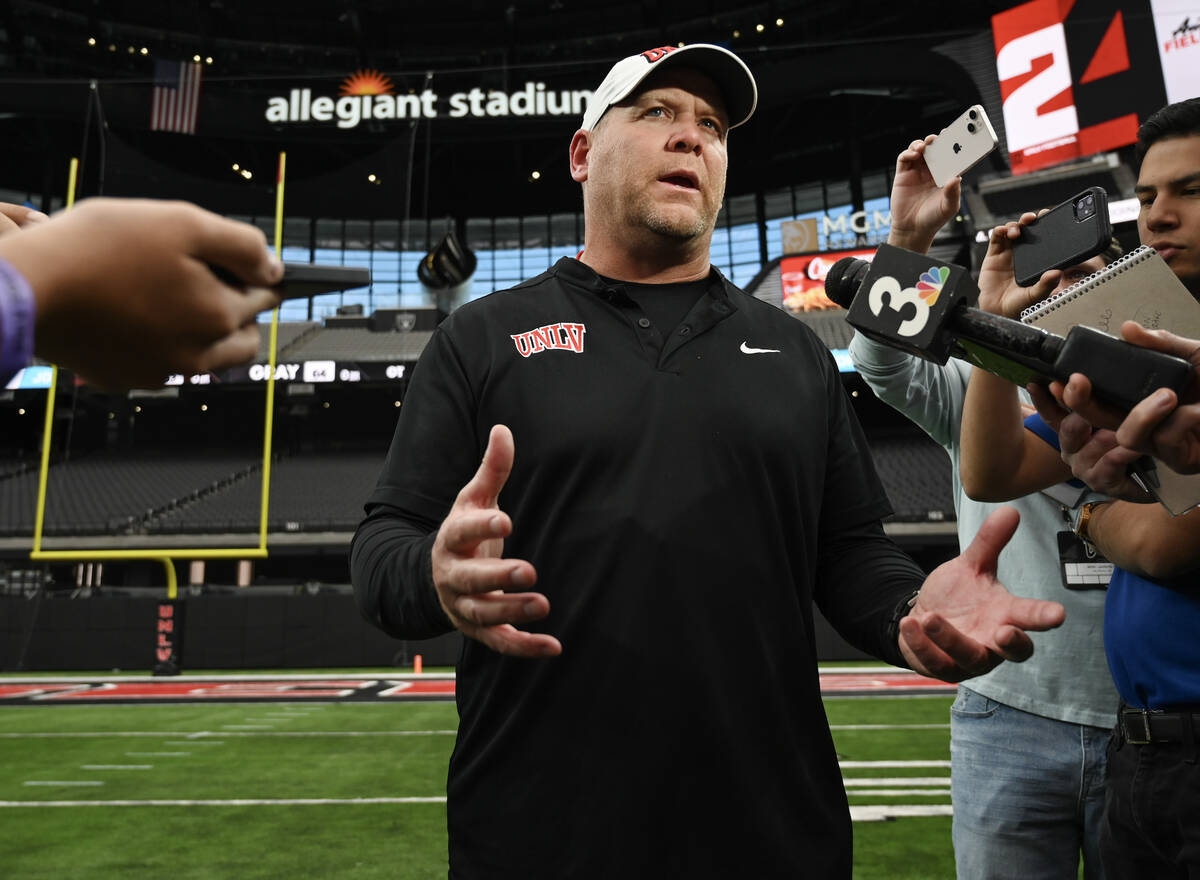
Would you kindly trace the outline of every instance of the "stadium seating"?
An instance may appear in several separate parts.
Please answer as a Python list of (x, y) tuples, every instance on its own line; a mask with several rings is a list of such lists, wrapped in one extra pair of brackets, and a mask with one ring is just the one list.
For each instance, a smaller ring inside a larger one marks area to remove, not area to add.
[(956, 519), (951, 481), (950, 460), (946, 451), (926, 435), (913, 429), (913, 431), (870, 435), (869, 441), (876, 468), (895, 512), (893, 522), (932, 522), (951, 521)]
[(415, 361), (432, 335), (432, 331), (386, 332), (377, 332), (364, 328), (324, 328), (310, 334), (302, 335), (282, 353), (289, 360), (378, 361)]
[(811, 328), (825, 345), (832, 350), (837, 349), (846, 349), (853, 335), (853, 328), (845, 321), (846, 311), (839, 308), (822, 311), (813, 311), (796, 314), (796, 318)]
[[(210, 532), (257, 532), (261, 500), (261, 462), (245, 457), (224, 456), (147, 459), (96, 453), (84, 459), (53, 465), (48, 484), (44, 534), (49, 535), (195, 534)], [(278, 532), (317, 531), (352, 531), (362, 517), (362, 504), (373, 487), (383, 464), (383, 451), (372, 454), (306, 455), (273, 463), (269, 529)], [(0, 479), (0, 536), (32, 535), (39, 474), (28, 469)]]
[[(318, 322), (281, 322), (277, 324), (277, 339), (276, 344), (277, 358), (290, 357), (289, 350), (291, 346), (307, 336), (319, 331), (320, 326)], [(256, 359), (259, 363), (269, 361), (270, 323), (259, 322), (258, 326), (260, 335), (259, 349)]]
[[(310, 454), (279, 460), (272, 465), (268, 528), (272, 532), (352, 532), (362, 517), (362, 505), (372, 490), (382, 468), (384, 455), (382, 450), (376, 454)], [(258, 470), (253, 474), (169, 511), (147, 524), (147, 532), (169, 534), (253, 532), (259, 528), (262, 484)]]
[[(151, 455), (99, 451), (53, 465), (48, 486), (44, 532), (47, 536), (232, 533), (258, 531), (261, 500), (261, 459), (256, 453), (222, 454), (175, 453), (164, 451)], [(359, 446), (359, 452), (306, 453), (278, 457), (273, 466), (268, 531), (306, 533), (351, 532), (362, 516), (362, 503), (369, 494), (382, 467), (387, 441)], [(899, 522), (941, 522), (955, 519), (947, 454), (925, 435), (910, 427), (868, 431), (873, 457)], [(277, 329), (278, 360), (390, 361), (413, 362), (432, 336), (431, 330), (377, 332), (361, 326), (324, 326), (317, 322), (281, 322)], [(15, 537), (32, 535), (38, 478), (37, 459), (28, 454), (0, 461), (0, 536)], [(845, 348), (852, 333), (841, 310), (797, 314), (830, 349)], [(262, 341), (259, 358), (266, 361), (269, 325), (259, 324)]]

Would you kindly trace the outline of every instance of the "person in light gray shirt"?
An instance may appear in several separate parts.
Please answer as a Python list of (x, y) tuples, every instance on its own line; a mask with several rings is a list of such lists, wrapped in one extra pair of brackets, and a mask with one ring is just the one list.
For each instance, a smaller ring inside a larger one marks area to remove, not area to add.
[[(958, 878), (1076, 879), (1081, 854), (1087, 879), (1103, 877), (1097, 848), (1105, 780), (1105, 750), (1118, 698), (1105, 661), (1102, 639), (1104, 591), (1065, 589), (1059, 561), (1058, 532), (1071, 531), (1069, 509), (1091, 496), (1063, 485), (1054, 498), (1039, 492), (1008, 503), (1022, 514), (1017, 534), (999, 557), (998, 577), (1018, 595), (1061, 602), (1067, 609), (1065, 624), (1055, 632), (1034, 634), (1035, 654), (1024, 664), (1005, 664), (959, 688), (951, 713), (953, 836)], [(964, 400), (973, 367), (957, 359), (940, 366), (856, 334), (849, 345), (853, 364), (879, 398), (901, 412), (947, 450), (950, 457), (960, 545), (968, 545), (985, 517), (1000, 505), (973, 501), (964, 493), (959, 477), (959, 440)], [(962, 182), (957, 178), (941, 189), (934, 184), (922, 154), (934, 136), (914, 142), (899, 155), (891, 199), (892, 224), (888, 243), (922, 253), (928, 250), (937, 231), (958, 212)], [(1041, 295), (1101, 266), (1102, 262), (1043, 277)], [(980, 278), (982, 308), (1005, 279), (985, 266)]]

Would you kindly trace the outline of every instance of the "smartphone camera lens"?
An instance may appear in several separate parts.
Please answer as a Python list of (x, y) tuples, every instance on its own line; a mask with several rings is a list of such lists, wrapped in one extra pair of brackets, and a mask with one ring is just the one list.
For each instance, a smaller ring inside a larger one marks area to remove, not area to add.
[(1094, 215), (1096, 210), (1094, 195), (1089, 194), (1077, 200), (1075, 207), (1076, 219), (1082, 220)]
[(976, 128), (976, 126), (972, 123), (968, 123), (967, 128), (968, 132), (973, 133), (975, 132)]
[(977, 119), (978, 113), (973, 109), (969, 111), (968, 115), (971, 120)]

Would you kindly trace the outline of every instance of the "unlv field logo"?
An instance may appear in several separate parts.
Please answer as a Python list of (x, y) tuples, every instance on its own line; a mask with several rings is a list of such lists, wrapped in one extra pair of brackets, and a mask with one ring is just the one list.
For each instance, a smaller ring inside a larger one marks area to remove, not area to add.
[(585, 325), (580, 323), (557, 323), (544, 326), (531, 331), (512, 335), (518, 353), (523, 357), (527, 358), (534, 354), (548, 350), (561, 350), (570, 351), (578, 354), (583, 352), (586, 329)]

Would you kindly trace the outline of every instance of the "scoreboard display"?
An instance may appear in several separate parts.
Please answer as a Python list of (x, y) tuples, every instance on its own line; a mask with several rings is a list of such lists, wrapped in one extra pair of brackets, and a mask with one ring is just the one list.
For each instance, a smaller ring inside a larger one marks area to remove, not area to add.
[(1200, 0), (1032, 0), (993, 16), (992, 29), (1008, 151), (1014, 175), (1134, 143), (1140, 122), (1169, 102), (1200, 95)]

